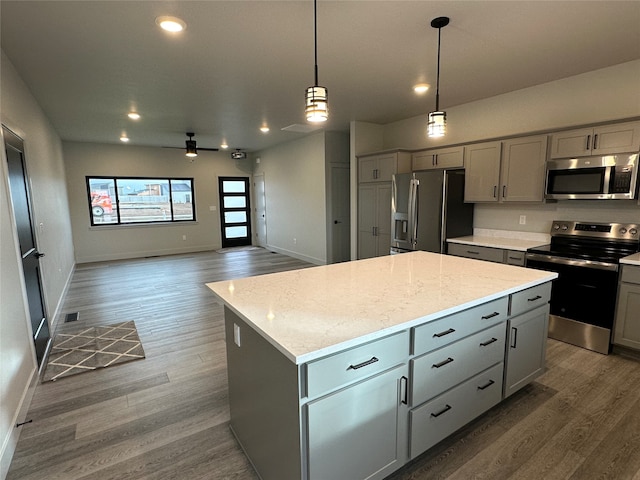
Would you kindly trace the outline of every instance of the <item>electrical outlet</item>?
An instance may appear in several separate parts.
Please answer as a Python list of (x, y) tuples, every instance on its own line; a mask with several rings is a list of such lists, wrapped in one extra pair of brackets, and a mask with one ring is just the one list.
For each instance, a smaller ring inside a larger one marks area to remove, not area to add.
[(520, 215), (519, 220), (519, 224), (521, 225), (525, 225), (526, 223), (526, 215)]
[(293, 240), (293, 244), (296, 245), (297, 245), (297, 238), (294, 237)]
[(187, 237), (186, 235), (183, 235), (182, 238), (183, 241), (186, 241)]

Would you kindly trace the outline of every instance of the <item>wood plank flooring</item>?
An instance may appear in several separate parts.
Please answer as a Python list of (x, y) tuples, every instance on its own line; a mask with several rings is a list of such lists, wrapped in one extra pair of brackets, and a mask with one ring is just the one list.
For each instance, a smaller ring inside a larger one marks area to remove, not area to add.
[[(298, 260), (260, 249), (219, 254), (214, 252), (78, 265), (64, 303), (63, 313), (80, 312), (79, 321), (56, 326), (58, 332), (84, 325), (96, 325), (134, 319), (146, 353), (146, 359), (41, 384), (37, 387), (27, 418), (34, 422), (23, 427), (7, 480), (146, 479), (258, 479), (229, 429), (226, 366), (222, 309), (204, 283), (311, 266)], [(640, 480), (640, 362), (618, 355), (606, 356), (548, 339), (546, 374), (389, 477), (389, 480), (473, 479), (591, 479)]]

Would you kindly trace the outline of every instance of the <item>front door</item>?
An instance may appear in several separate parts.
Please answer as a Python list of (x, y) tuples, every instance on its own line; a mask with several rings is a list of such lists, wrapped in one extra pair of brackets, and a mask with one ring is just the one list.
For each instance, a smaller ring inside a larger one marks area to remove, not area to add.
[(222, 248), (251, 245), (251, 220), (249, 178), (243, 177), (219, 177), (219, 185), (222, 243)]
[(44, 255), (38, 252), (34, 233), (33, 220), (23, 148), (23, 141), (12, 132), (3, 126), (3, 133), (8, 164), (9, 182), (10, 193), (20, 248), (26, 293), (27, 293), (32, 330), (38, 365), (40, 365), (45, 354), (50, 336), (50, 332), (44, 306), (39, 258)]

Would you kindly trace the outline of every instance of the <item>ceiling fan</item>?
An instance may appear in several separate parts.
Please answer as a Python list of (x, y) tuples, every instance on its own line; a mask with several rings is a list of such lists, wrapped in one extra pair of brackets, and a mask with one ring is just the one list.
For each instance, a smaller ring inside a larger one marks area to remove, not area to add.
[[(186, 134), (189, 138), (185, 141), (186, 151), (186, 156), (190, 158), (196, 157), (198, 153), (197, 152), (198, 150), (209, 151), (218, 151), (218, 148), (211, 148), (197, 147), (196, 140), (192, 139), (196, 134), (192, 132), (186, 132)], [(165, 148), (176, 148), (181, 149), (184, 147), (162, 147)]]

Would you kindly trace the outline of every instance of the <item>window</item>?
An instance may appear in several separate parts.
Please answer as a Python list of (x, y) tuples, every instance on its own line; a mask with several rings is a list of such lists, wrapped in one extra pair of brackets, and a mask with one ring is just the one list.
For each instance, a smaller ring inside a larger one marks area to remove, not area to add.
[(193, 178), (181, 178), (171, 179), (161, 178), (103, 177), (87, 177), (87, 190), (90, 208), (91, 225), (110, 225), (189, 221), (195, 221), (195, 210), (193, 184)]

